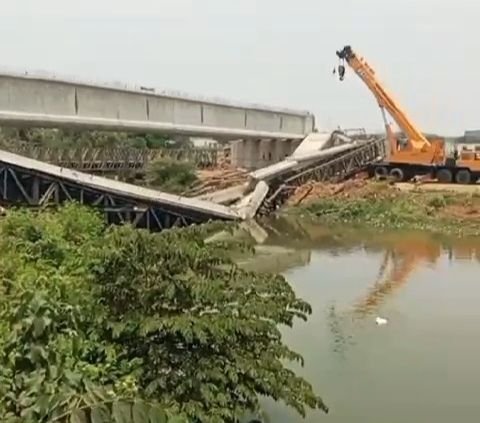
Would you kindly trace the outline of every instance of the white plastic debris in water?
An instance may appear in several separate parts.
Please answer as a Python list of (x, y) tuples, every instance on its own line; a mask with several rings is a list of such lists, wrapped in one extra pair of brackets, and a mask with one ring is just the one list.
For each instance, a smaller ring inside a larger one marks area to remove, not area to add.
[(385, 318), (380, 317), (376, 317), (376, 319), (375, 320), (377, 325), (386, 325), (388, 322), (389, 321)]

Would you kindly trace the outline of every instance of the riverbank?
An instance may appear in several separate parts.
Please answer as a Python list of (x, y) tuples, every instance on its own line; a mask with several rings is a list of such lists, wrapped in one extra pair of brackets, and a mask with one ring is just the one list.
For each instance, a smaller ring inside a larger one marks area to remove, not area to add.
[(320, 223), (333, 224), (347, 223), (354, 225), (363, 225), (383, 229), (404, 229), (421, 230), (458, 236), (480, 236), (480, 194), (473, 189), (469, 191), (459, 189), (458, 191), (426, 190), (425, 185), (409, 186), (407, 190), (404, 185), (399, 186), (362, 179), (355, 179), (339, 184), (314, 183), (300, 187), (290, 200), (284, 213), (306, 215)]

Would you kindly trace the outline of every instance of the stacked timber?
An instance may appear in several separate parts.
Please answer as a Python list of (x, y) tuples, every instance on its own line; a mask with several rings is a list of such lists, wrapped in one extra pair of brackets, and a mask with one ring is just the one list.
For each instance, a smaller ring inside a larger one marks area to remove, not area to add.
[(225, 169), (203, 170), (198, 171), (198, 180), (190, 189), (182, 194), (189, 197), (196, 197), (246, 183), (249, 176), (248, 170), (228, 167), (224, 168)]

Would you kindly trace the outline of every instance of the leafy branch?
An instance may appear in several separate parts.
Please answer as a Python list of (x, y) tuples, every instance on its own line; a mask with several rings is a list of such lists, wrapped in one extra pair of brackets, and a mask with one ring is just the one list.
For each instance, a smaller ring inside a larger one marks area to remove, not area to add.
[(260, 412), (260, 396), (282, 401), (304, 415), (308, 409), (327, 409), (310, 384), (287, 367), (286, 362), (295, 361), (303, 365), (303, 359), (283, 342), (279, 325), (292, 326), (297, 318), (306, 320), (311, 311), (310, 306), (298, 297), (284, 278), (278, 275), (258, 274), (241, 270), (232, 262), (224, 243), (203, 241), (212, 231), (207, 227), (176, 229), (153, 234), (127, 226), (106, 228), (100, 215), (77, 205), (68, 205), (57, 211), (45, 211), (39, 214), (22, 211), (11, 212), (0, 224), (0, 293), (4, 300), (0, 305), (0, 420), (9, 423), (54, 423), (146, 423), (179, 421), (236, 423), (249, 412)]

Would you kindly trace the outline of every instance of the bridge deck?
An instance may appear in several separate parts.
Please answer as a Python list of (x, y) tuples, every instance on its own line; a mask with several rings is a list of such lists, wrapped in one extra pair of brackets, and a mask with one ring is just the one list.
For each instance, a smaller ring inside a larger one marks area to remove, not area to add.
[(143, 87), (133, 87), (123, 84), (105, 84), (58, 77), (53, 75), (11, 72), (0, 71), (0, 121), (2, 125), (78, 128), (129, 131), (156, 132), (172, 134), (198, 135), (228, 139), (264, 138), (269, 139), (301, 139), (307, 134), (313, 131), (315, 124), (313, 115), (308, 112), (249, 104), (243, 104), (224, 100), (208, 99)]
[(187, 198), (129, 184), (60, 167), (6, 152), (0, 150), (0, 202), (7, 204), (26, 204), (30, 206), (43, 206), (64, 201), (73, 200), (103, 208), (109, 216), (109, 220), (120, 222), (129, 221), (137, 225), (155, 230), (173, 226), (204, 222), (211, 219), (236, 220), (240, 216), (228, 207), (192, 198)]

